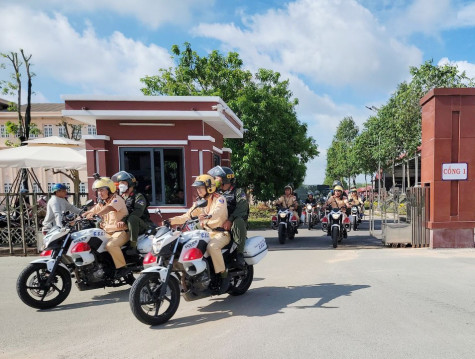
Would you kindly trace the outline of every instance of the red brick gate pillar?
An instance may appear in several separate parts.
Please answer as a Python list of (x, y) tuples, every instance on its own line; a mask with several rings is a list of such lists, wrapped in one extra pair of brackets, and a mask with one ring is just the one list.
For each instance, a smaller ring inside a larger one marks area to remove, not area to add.
[[(441, 88), (431, 90), (421, 99), (422, 113), (421, 184), (430, 187), (430, 197), (429, 220), (427, 226), (430, 232), (430, 247), (435, 248), (455, 248), (474, 247), (475, 209), (475, 202), (474, 198), (475, 188), (474, 172), (475, 168), (475, 88)], [(464, 164), (467, 164), (466, 172), (464, 177)]]

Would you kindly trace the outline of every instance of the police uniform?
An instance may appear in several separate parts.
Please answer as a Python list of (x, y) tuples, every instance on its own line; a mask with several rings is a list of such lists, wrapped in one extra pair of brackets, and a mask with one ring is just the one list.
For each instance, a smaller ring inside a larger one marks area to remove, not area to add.
[(148, 228), (152, 222), (151, 223), (150, 215), (147, 209), (147, 201), (143, 194), (133, 192), (127, 196), (124, 196), (125, 203), (128, 211), (128, 215), (124, 217), (122, 221), (126, 223), (128, 227), (130, 235), (130, 240), (132, 245), (135, 246), (137, 241), (138, 235), (145, 232)]
[(292, 194), (288, 196), (284, 195), (282, 196), (277, 200), (275, 202), (276, 205), (280, 205), (286, 208), (294, 207), (293, 215), (294, 214), (298, 219), (298, 214), (295, 210), (297, 206), (296, 199), (296, 197)]
[(122, 252), (121, 248), (129, 239), (127, 228), (119, 228), (116, 223), (123, 221), (123, 219), (128, 213), (128, 212), (124, 199), (115, 193), (104, 203), (98, 203), (88, 212), (94, 214), (95, 214), (102, 210), (105, 206), (112, 206), (114, 210), (101, 216), (103, 220), (101, 223), (101, 228), (106, 232), (109, 239), (106, 245), (106, 249), (110, 254), (114, 262), (116, 268), (120, 268), (126, 266), (126, 262)]
[(207, 250), (212, 260), (215, 272), (216, 273), (224, 272), (226, 268), (222, 254), (220, 250), (230, 242), (230, 235), (228, 231), (224, 231), (223, 226), (226, 220), (228, 220), (228, 213), (226, 200), (223, 196), (216, 193), (213, 193), (207, 197), (208, 205), (204, 208), (197, 208), (192, 211), (195, 204), (183, 215), (170, 218), (171, 225), (176, 225), (184, 223), (193, 216), (197, 216), (201, 214), (208, 215), (212, 217), (201, 222), (202, 227), (210, 233), (210, 240), (207, 247)]
[(238, 247), (238, 252), (243, 253), (247, 236), (247, 223), (249, 215), (249, 204), (247, 200), (246, 193), (242, 189), (231, 186), (228, 190), (221, 193), (226, 199), (228, 212), (229, 216), (228, 220), (232, 223), (231, 231), (233, 240), (235, 241)]

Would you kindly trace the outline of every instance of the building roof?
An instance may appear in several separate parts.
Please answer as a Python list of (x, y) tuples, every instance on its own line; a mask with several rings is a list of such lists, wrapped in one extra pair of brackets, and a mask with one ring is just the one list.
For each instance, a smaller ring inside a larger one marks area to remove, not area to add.
[[(60, 112), (65, 109), (65, 104), (63, 103), (32, 103), (31, 106), (31, 111), (34, 112)], [(21, 110), (22, 112), (26, 110), (26, 105), (21, 105)]]
[[(61, 112), (65, 107), (64, 103), (32, 103), (31, 106), (31, 112)], [(0, 112), (14, 112), (12, 111), (7, 111), (8, 103), (8, 101), (6, 106), (2, 106), (2, 101), (4, 101), (0, 99)], [(21, 111), (25, 113), (27, 105), (26, 104), (21, 106)]]
[[(48, 117), (62, 117), (62, 112), (65, 108), (65, 103), (31, 103), (31, 112), (32, 116), (36, 117), (40, 116), (41, 117), (47, 116)], [(0, 118), (5, 118), (16, 117), (16, 111), (8, 111), (7, 109), (10, 102), (4, 99), (0, 99)], [(25, 104), (21, 106), (21, 111), (24, 115), (27, 105)]]
[(65, 102), (65, 108), (62, 112), (63, 115), (84, 123), (95, 125), (97, 120), (131, 120), (135, 121), (146, 120), (198, 120), (206, 123), (221, 133), (224, 138), (242, 138), (244, 132), (243, 123), (221, 98), (216, 96), (121, 96), (99, 95), (62, 95), (61, 97)]

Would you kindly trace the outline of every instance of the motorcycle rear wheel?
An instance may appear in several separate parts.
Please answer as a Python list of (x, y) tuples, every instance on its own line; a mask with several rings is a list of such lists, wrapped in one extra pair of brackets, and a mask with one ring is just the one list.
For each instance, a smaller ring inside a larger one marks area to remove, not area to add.
[(252, 283), (253, 279), (253, 265), (246, 265), (244, 269), (246, 275), (242, 276), (236, 277), (231, 278), (230, 285), (229, 289), (228, 289), (227, 293), (233, 296), (238, 296), (244, 294), (248, 290)]
[(333, 248), (337, 248), (339, 237), (339, 228), (335, 226), (335, 227), (332, 228), (331, 236), (332, 238), (332, 242)]
[[(164, 299), (160, 301), (158, 298), (162, 284), (159, 273), (142, 273), (135, 281), (131, 288), (129, 299), (130, 308), (135, 317), (142, 323), (150, 325), (159, 325), (168, 321), (175, 313), (178, 308), (180, 300), (180, 290), (178, 282), (176, 278), (171, 276), (168, 281), (167, 291)], [(162, 305), (168, 303), (168, 307), (161, 313)]]
[(285, 244), (286, 238), (286, 230), (285, 226), (281, 225), (279, 225), (278, 231), (278, 235), (279, 243), (281, 244)]
[(47, 270), (45, 263), (31, 263), (21, 272), (18, 278), (16, 287), (18, 295), (23, 302), (29, 306), (38, 309), (48, 309), (56, 306), (63, 302), (68, 296), (71, 290), (71, 277), (69, 271), (61, 266), (57, 267), (54, 279), (49, 287), (46, 287), (46, 282), (50, 274)]

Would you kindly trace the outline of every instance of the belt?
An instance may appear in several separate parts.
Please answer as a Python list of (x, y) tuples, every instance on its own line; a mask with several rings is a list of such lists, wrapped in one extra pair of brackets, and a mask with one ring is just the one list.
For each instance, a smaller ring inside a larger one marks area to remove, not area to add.
[(105, 232), (108, 234), (112, 234), (120, 232), (129, 232), (129, 230), (127, 229), (125, 230), (121, 230), (110, 232)]

